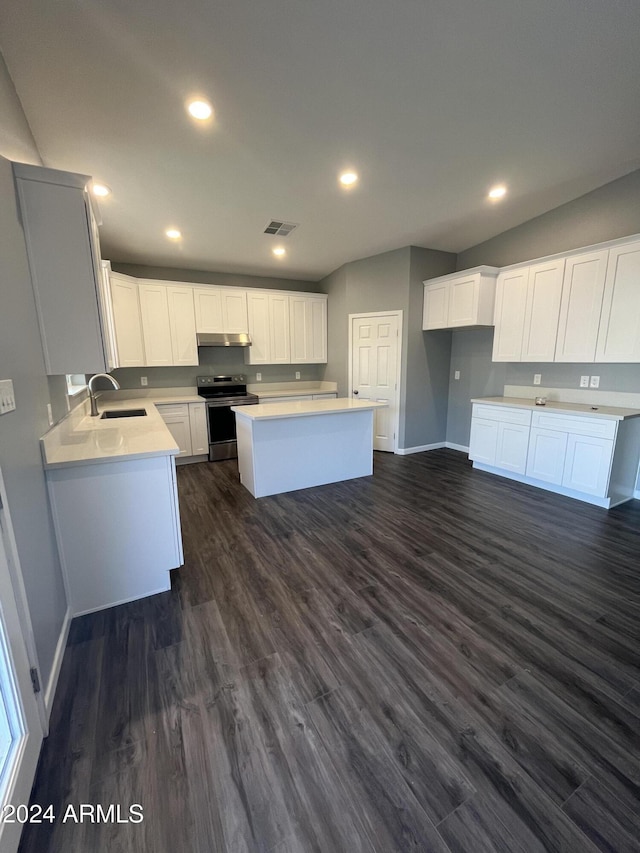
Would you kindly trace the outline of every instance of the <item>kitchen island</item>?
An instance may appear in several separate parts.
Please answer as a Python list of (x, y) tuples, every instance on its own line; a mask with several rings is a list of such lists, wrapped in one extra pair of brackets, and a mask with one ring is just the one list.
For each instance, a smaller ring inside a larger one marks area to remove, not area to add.
[(331, 399), (287, 402), (231, 407), (236, 415), (238, 462), (241, 483), (257, 498), (370, 475), (373, 471), (373, 423), (374, 409), (386, 406), (385, 402), (341, 398)]

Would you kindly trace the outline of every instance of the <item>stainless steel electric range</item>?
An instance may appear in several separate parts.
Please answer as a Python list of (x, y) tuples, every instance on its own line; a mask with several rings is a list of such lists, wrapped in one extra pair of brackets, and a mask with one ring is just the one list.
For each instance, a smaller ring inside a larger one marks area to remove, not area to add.
[(231, 411), (231, 406), (258, 404), (260, 398), (247, 392), (245, 377), (239, 374), (238, 376), (202, 376), (197, 378), (197, 390), (199, 395), (205, 399), (207, 407), (207, 418), (209, 442), (209, 461), (215, 461), (237, 457), (235, 413)]

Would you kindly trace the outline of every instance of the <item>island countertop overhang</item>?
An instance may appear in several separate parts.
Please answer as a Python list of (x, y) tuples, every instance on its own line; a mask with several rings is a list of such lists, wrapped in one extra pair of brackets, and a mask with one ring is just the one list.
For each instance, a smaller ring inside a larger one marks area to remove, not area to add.
[(242, 417), (252, 421), (293, 418), (371, 410), (388, 406), (387, 402), (347, 398), (333, 398), (335, 399), (297, 401), (277, 403), (269, 403), (246, 406), (231, 407), (238, 417)]

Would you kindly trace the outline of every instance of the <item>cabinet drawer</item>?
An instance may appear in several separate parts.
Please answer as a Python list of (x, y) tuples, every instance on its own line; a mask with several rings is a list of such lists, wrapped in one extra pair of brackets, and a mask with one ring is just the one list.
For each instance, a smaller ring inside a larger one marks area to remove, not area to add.
[(542, 412), (533, 412), (532, 421), (532, 426), (580, 435), (612, 439), (616, 436), (616, 421), (597, 417), (579, 416)]
[(498, 405), (473, 404), (473, 418), (479, 417), (488, 420), (525, 425), (531, 424), (531, 411), (524, 409), (506, 407)]
[(175, 416), (187, 418), (189, 417), (189, 411), (188, 404), (160, 404), (156, 403), (156, 406), (161, 416), (164, 418), (168, 416)]

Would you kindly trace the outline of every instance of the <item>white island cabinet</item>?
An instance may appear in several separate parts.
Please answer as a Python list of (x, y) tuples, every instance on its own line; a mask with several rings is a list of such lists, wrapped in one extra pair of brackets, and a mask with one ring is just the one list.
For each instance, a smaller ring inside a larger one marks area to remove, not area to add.
[(640, 459), (640, 410), (604, 406), (592, 407), (586, 405), (554, 402), (536, 408), (534, 401), (517, 398), (481, 398), (473, 401), (469, 455), (474, 467), (607, 508), (633, 498)]
[(242, 484), (257, 498), (370, 475), (373, 473), (373, 416), (375, 408), (384, 407), (386, 403), (341, 398), (333, 399), (303, 400), (233, 407), (236, 418), (239, 474)]

